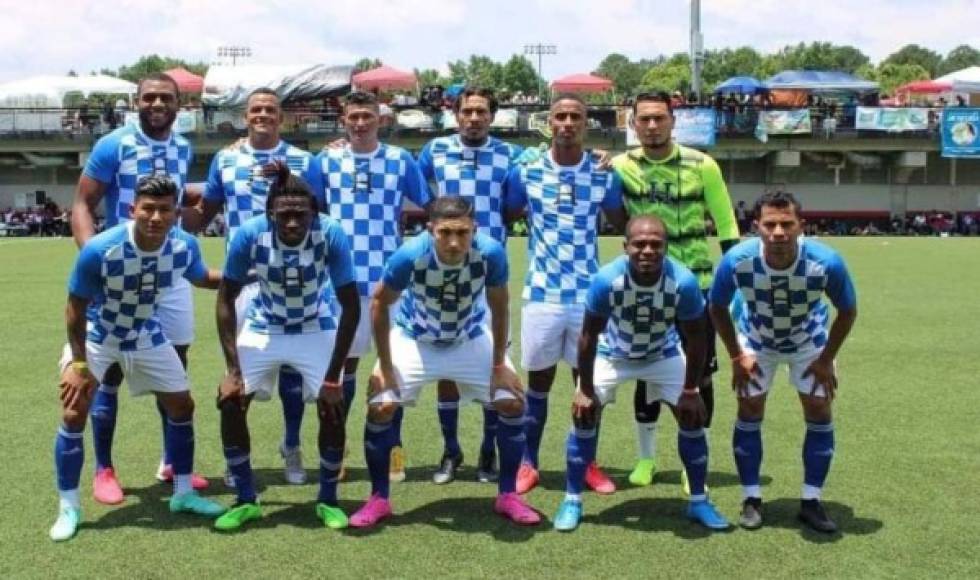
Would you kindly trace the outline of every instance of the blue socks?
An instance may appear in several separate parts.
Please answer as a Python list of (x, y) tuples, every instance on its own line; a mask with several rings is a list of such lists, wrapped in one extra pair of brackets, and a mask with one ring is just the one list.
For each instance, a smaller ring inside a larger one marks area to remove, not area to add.
[(193, 419), (189, 417), (181, 421), (167, 418), (165, 437), (166, 456), (170, 459), (175, 477), (181, 475), (191, 475), (193, 465), (195, 444), (194, 439)]
[(585, 474), (588, 466), (595, 460), (597, 444), (597, 428), (587, 429), (573, 428), (569, 430), (566, 442), (566, 493), (573, 495), (581, 495), (583, 490)]
[(761, 498), (760, 473), (763, 451), (761, 432), (761, 421), (752, 421), (736, 420), (733, 431), (732, 445), (735, 462), (745, 497), (752, 497)]
[(356, 374), (352, 373), (353, 374), (343, 376), (342, 385), (345, 416), (345, 420), (349, 415), (349, 413), (356, 395)]
[(537, 469), (538, 463), (538, 454), (543, 432), (547, 421), (548, 411), (548, 393), (535, 391), (528, 388), (526, 395), (525, 429), (527, 438), (526, 450), (524, 459)]
[(284, 433), (283, 444), (286, 448), (293, 449), (300, 446), (300, 434), (305, 405), (303, 393), (303, 376), (291, 369), (285, 368), (279, 372), (279, 393), (282, 405), (284, 421)]
[(451, 456), (457, 456), (461, 451), (458, 439), (459, 400), (455, 401), (438, 401), (437, 406), (440, 426), (444, 441), (444, 454)]
[(227, 446), (223, 449), (228, 469), (234, 478), (237, 492), (237, 503), (256, 503), (257, 497), (254, 486), (254, 482), (249, 452), (237, 446)]
[(704, 428), (690, 430), (678, 429), (678, 453), (685, 467), (690, 488), (690, 498), (692, 502), (706, 500), (704, 488), (707, 474), (708, 458), (708, 448)]
[(516, 491), (516, 478), (526, 444), (524, 416), (512, 417), (500, 416), (496, 436), (496, 441), (499, 451), (500, 469), (499, 473), (498, 488), (499, 493), (511, 493)]
[(81, 472), (84, 460), (83, 432), (70, 430), (67, 426), (61, 425), (58, 429), (55, 442), (54, 455), (57, 478), (57, 486), (59, 491), (68, 491), (78, 489)]
[(365, 424), (364, 444), (366, 461), (372, 485), (372, 493), (384, 498), (389, 498), (389, 482), (390, 452), (394, 444), (396, 435), (393, 422), (378, 424), (368, 420)]
[(320, 485), (318, 497), (318, 502), (333, 506), (337, 506), (337, 491), (339, 476), (343, 458), (343, 448), (336, 448), (328, 447), (320, 451), (320, 460), (319, 479)]
[(824, 484), (829, 471), (834, 452), (834, 427), (832, 422), (822, 423), (807, 422), (806, 434), (804, 439), (802, 456), (803, 458), (804, 474), (803, 499), (819, 499), (820, 491)]
[(494, 451), (498, 427), (498, 414), (492, 405), (483, 405), (483, 438), (481, 444), (481, 454), (488, 455)]
[(90, 416), (92, 425), (93, 443), (97, 469), (109, 468), (113, 467), (112, 460), (112, 446), (118, 411), (118, 385), (100, 384), (94, 394), (90, 410)]

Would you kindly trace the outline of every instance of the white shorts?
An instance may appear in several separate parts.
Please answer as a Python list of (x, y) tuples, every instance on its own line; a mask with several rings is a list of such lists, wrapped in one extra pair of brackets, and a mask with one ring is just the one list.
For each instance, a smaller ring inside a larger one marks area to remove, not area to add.
[[(493, 341), (488, 329), (481, 335), (471, 340), (465, 340), (453, 345), (439, 346), (414, 340), (400, 328), (394, 327), (389, 335), (392, 364), (398, 384), (398, 391), (387, 390), (372, 398), (371, 403), (392, 402), (413, 406), (423, 386), (441, 380), (451, 380), (457, 384), (462, 402), (475, 401), (490, 403), (490, 398), (493, 356)], [(513, 399), (513, 394), (501, 388), (495, 394), (494, 400)], [(504, 363), (513, 370), (513, 365), (508, 355)], [(380, 368), (376, 363), (375, 372)]]
[(267, 401), (278, 388), (278, 380), (281, 367), (289, 366), (303, 377), (304, 398), (306, 402), (315, 402), (319, 395), (321, 387), (333, 354), (336, 331), (324, 331), (308, 334), (276, 334), (272, 335), (255, 333), (247, 325), (237, 337), (237, 349), (244, 382), (246, 395), (254, 395), (257, 400)]
[[(360, 300), (361, 310), (357, 329), (347, 358), (360, 358), (373, 351), (373, 330), (370, 309), (372, 299), (363, 297)], [(389, 307), (389, 319), (393, 325), (401, 301), (397, 301)], [(338, 316), (338, 324), (341, 311), (339, 303), (334, 299), (334, 311)]]
[(258, 294), (260, 290), (260, 286), (258, 282), (253, 282), (242, 287), (241, 291), (236, 299), (235, 305), (236, 315), (236, 334), (240, 334), (246, 321), (246, 316), (250, 305), (253, 300)]
[[(739, 335), (739, 341), (744, 351), (755, 354), (762, 376), (755, 379), (757, 383), (761, 388), (761, 393), (757, 389), (750, 387), (749, 391), (752, 396), (768, 393), (775, 378), (780, 363), (788, 364), (790, 381), (801, 394), (810, 395), (814, 385), (814, 378), (810, 376), (804, 378), (803, 374), (808, 366), (823, 352), (821, 348), (809, 348), (793, 353), (781, 353), (765, 350), (756, 353), (749, 345), (745, 337)], [(813, 394), (821, 398), (826, 396), (824, 389), (821, 385)]]
[(647, 403), (660, 400), (675, 406), (681, 395), (685, 378), (686, 366), (685, 356), (681, 355), (653, 361), (612, 360), (598, 355), (594, 362), (593, 382), (596, 394), (600, 402), (605, 405), (615, 401), (618, 384), (640, 380), (646, 381), (647, 387), (646, 391)]
[[(121, 351), (116, 348), (86, 341), (86, 357), (90, 372), (101, 382), (110, 366), (116, 363), (120, 366), (132, 396), (139, 396), (155, 392), (162, 393), (171, 393), (184, 392), (188, 390), (187, 374), (173, 346), (168, 343), (142, 350), (128, 351)], [(72, 361), (70, 345), (65, 344), (58, 368), (63, 372)]]
[(193, 289), (189, 282), (181, 277), (173, 286), (162, 294), (157, 310), (157, 314), (164, 334), (171, 343), (178, 346), (190, 345), (194, 340), (194, 312)]
[(573, 368), (577, 368), (578, 340), (581, 332), (584, 316), (584, 304), (557, 304), (537, 302), (527, 302), (522, 306), (521, 327), (521, 339), (522, 365), (525, 371), (538, 371), (552, 367), (563, 359)]

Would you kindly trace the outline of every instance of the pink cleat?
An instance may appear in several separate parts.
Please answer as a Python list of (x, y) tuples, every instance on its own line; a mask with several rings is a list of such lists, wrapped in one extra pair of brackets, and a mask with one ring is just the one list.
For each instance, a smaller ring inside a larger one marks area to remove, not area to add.
[(495, 512), (517, 524), (529, 526), (539, 524), (541, 519), (538, 513), (526, 504), (522, 497), (517, 493), (511, 492), (509, 493), (502, 493), (497, 496), (494, 505)]
[(597, 493), (603, 495), (613, 494), (616, 490), (615, 484), (601, 469), (594, 461), (588, 465), (585, 476), (585, 482), (588, 487)]
[(516, 480), (516, 489), (518, 494), (525, 494), (537, 486), (539, 479), (539, 473), (537, 469), (529, 463), (523, 462), (519, 468)]
[(124, 495), (113, 468), (97, 468), (93, 483), (93, 496), (96, 501), (102, 504), (109, 505), (121, 504), (124, 500)]
[(368, 528), (373, 526), (382, 520), (392, 515), (392, 508), (389, 499), (384, 498), (377, 494), (373, 494), (363, 506), (349, 518), (349, 525), (358, 528)]
[[(174, 474), (172, 465), (161, 463), (158, 468), (156, 476), (157, 480), (167, 483), (172, 483)], [(207, 489), (209, 485), (209, 481), (205, 478), (197, 473), (192, 473), (192, 486), (194, 490), (202, 490)]]

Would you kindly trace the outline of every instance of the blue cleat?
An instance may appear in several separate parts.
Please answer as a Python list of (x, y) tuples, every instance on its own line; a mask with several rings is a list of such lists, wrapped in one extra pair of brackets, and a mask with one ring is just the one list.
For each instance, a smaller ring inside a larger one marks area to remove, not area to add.
[(712, 530), (727, 530), (730, 526), (729, 522), (724, 518), (708, 500), (690, 502), (687, 511), (687, 516), (690, 520), (695, 521)]
[(559, 531), (564, 531), (566, 532), (575, 530), (579, 524), (583, 514), (583, 507), (581, 502), (565, 499), (561, 503), (554, 519), (554, 528)]
[(172, 513), (189, 513), (212, 518), (215, 518), (225, 513), (226, 509), (223, 505), (202, 497), (196, 491), (173, 495), (169, 502), (169, 508)]

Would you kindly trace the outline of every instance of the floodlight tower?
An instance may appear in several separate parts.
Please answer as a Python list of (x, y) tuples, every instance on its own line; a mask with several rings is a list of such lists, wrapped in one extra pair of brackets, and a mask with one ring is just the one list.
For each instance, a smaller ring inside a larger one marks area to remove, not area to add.
[(537, 55), (538, 59), (538, 69), (539, 85), (538, 98), (540, 102), (544, 102), (544, 81), (542, 75), (542, 55), (553, 55), (557, 54), (557, 50), (556, 45), (548, 45), (539, 43), (525, 45), (524, 52), (527, 55)]
[(700, 0), (691, 0), (690, 33), (690, 52), (691, 74), (691, 90), (696, 96), (699, 102), (701, 98), (702, 78), (702, 73), (705, 57), (703, 47), (703, 36), (701, 32), (700, 13)]
[(232, 60), (232, 66), (236, 66), (238, 58), (250, 58), (252, 54), (251, 48), (247, 46), (219, 46), (217, 49), (217, 54), (219, 58), (226, 58), (230, 57)]

